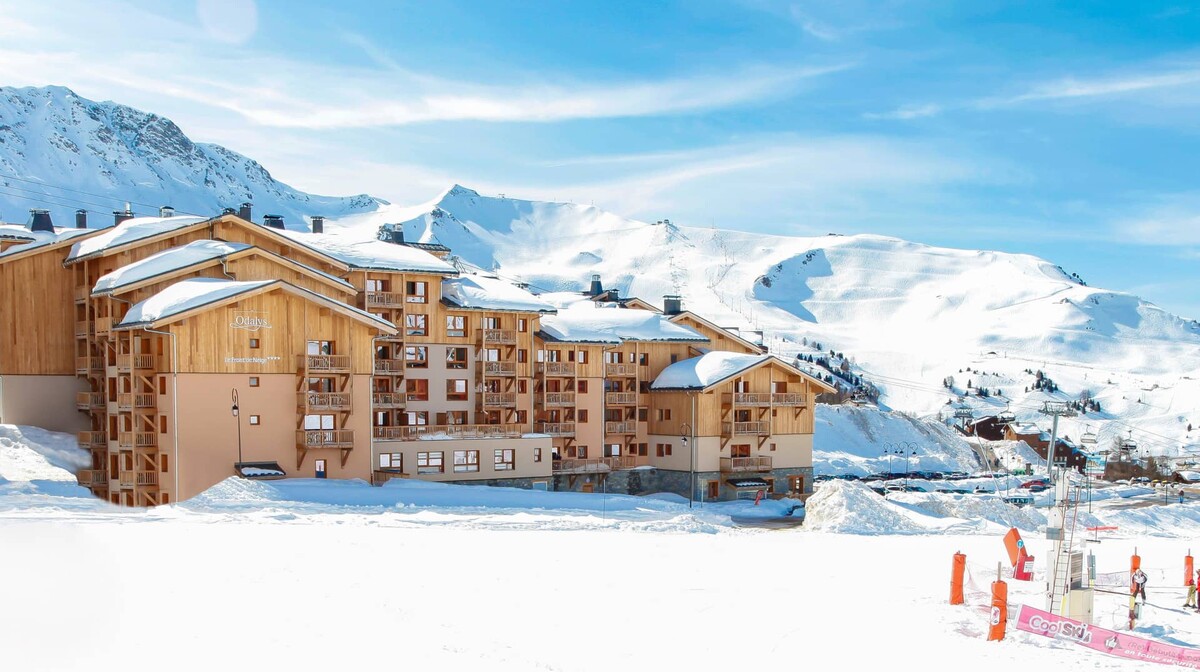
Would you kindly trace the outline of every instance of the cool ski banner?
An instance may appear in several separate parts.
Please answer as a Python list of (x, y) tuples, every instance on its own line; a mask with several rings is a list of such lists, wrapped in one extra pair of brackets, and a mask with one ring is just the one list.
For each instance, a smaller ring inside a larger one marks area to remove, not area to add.
[(1017, 620), (1016, 629), (1047, 637), (1074, 642), (1080, 645), (1098, 651), (1123, 658), (1175, 665), (1190, 668), (1200, 668), (1200, 649), (1177, 646), (1156, 642), (1088, 624), (1027, 606), (1021, 605)]

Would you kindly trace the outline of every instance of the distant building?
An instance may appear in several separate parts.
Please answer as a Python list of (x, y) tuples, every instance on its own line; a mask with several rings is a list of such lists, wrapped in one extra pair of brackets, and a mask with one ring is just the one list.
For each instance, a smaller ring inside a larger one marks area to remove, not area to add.
[[(1005, 426), (1004, 439), (1012, 441), (1023, 441), (1033, 449), (1043, 461), (1048, 460), (1048, 456), (1050, 441), (1050, 433), (1042, 430), (1035, 424), (1029, 423), (1010, 423)], [(1071, 441), (1069, 437), (1062, 436), (1056, 438), (1055, 459), (1056, 465), (1068, 467), (1082, 473), (1087, 469), (1087, 454)]]

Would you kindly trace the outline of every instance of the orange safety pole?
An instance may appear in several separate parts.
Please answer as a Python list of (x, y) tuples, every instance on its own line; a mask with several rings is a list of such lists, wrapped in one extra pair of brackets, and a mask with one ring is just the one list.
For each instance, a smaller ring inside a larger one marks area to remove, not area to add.
[(964, 580), (966, 556), (960, 552), (956, 552), (953, 557), (951, 588), (950, 593), (950, 605), (959, 605), (964, 604)]
[(1194, 569), (1194, 560), (1189, 548), (1188, 554), (1184, 557), (1184, 586), (1191, 586), (1195, 584)]
[(1132, 576), (1140, 567), (1140, 556), (1138, 555), (1135, 546), (1135, 551), (1131, 558), (1130, 581), (1130, 589), (1131, 593), (1129, 611), (1129, 630), (1133, 630), (1135, 626), (1138, 613), (1136, 601), (1136, 586), (1132, 580)]
[(999, 641), (1004, 639), (1007, 620), (1007, 584), (999, 578), (992, 583), (992, 601), (991, 618), (987, 641)]

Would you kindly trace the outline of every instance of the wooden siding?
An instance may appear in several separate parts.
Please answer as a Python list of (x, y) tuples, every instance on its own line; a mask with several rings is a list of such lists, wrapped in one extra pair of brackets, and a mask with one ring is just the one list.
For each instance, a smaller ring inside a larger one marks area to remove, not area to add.
[(73, 291), (72, 271), (61, 266), (68, 246), (10, 260), (0, 265), (0, 327), (0, 374), (55, 375), (75, 375), (75, 311)]

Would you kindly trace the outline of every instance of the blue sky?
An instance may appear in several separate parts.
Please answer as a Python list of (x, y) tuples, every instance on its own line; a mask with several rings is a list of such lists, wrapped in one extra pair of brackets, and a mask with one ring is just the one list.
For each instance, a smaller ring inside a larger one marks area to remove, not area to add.
[(0, 3), (0, 84), (69, 86), (88, 98), (110, 99), (171, 117), (195, 140), (217, 142), (260, 160), (277, 177), (307, 191), (330, 194), (366, 192), (399, 203), (425, 202), (456, 181), (487, 193), (591, 203), (639, 219), (789, 234), (879, 233), (931, 244), (1030, 253), (1052, 260), (1097, 286), (1129, 291), (1193, 319), (1200, 315), (1200, 2), (1064, 3), (782, 2), (364, 2), (316, 3), (221, 0), (107, 3), (66, 0), (54, 3)]

